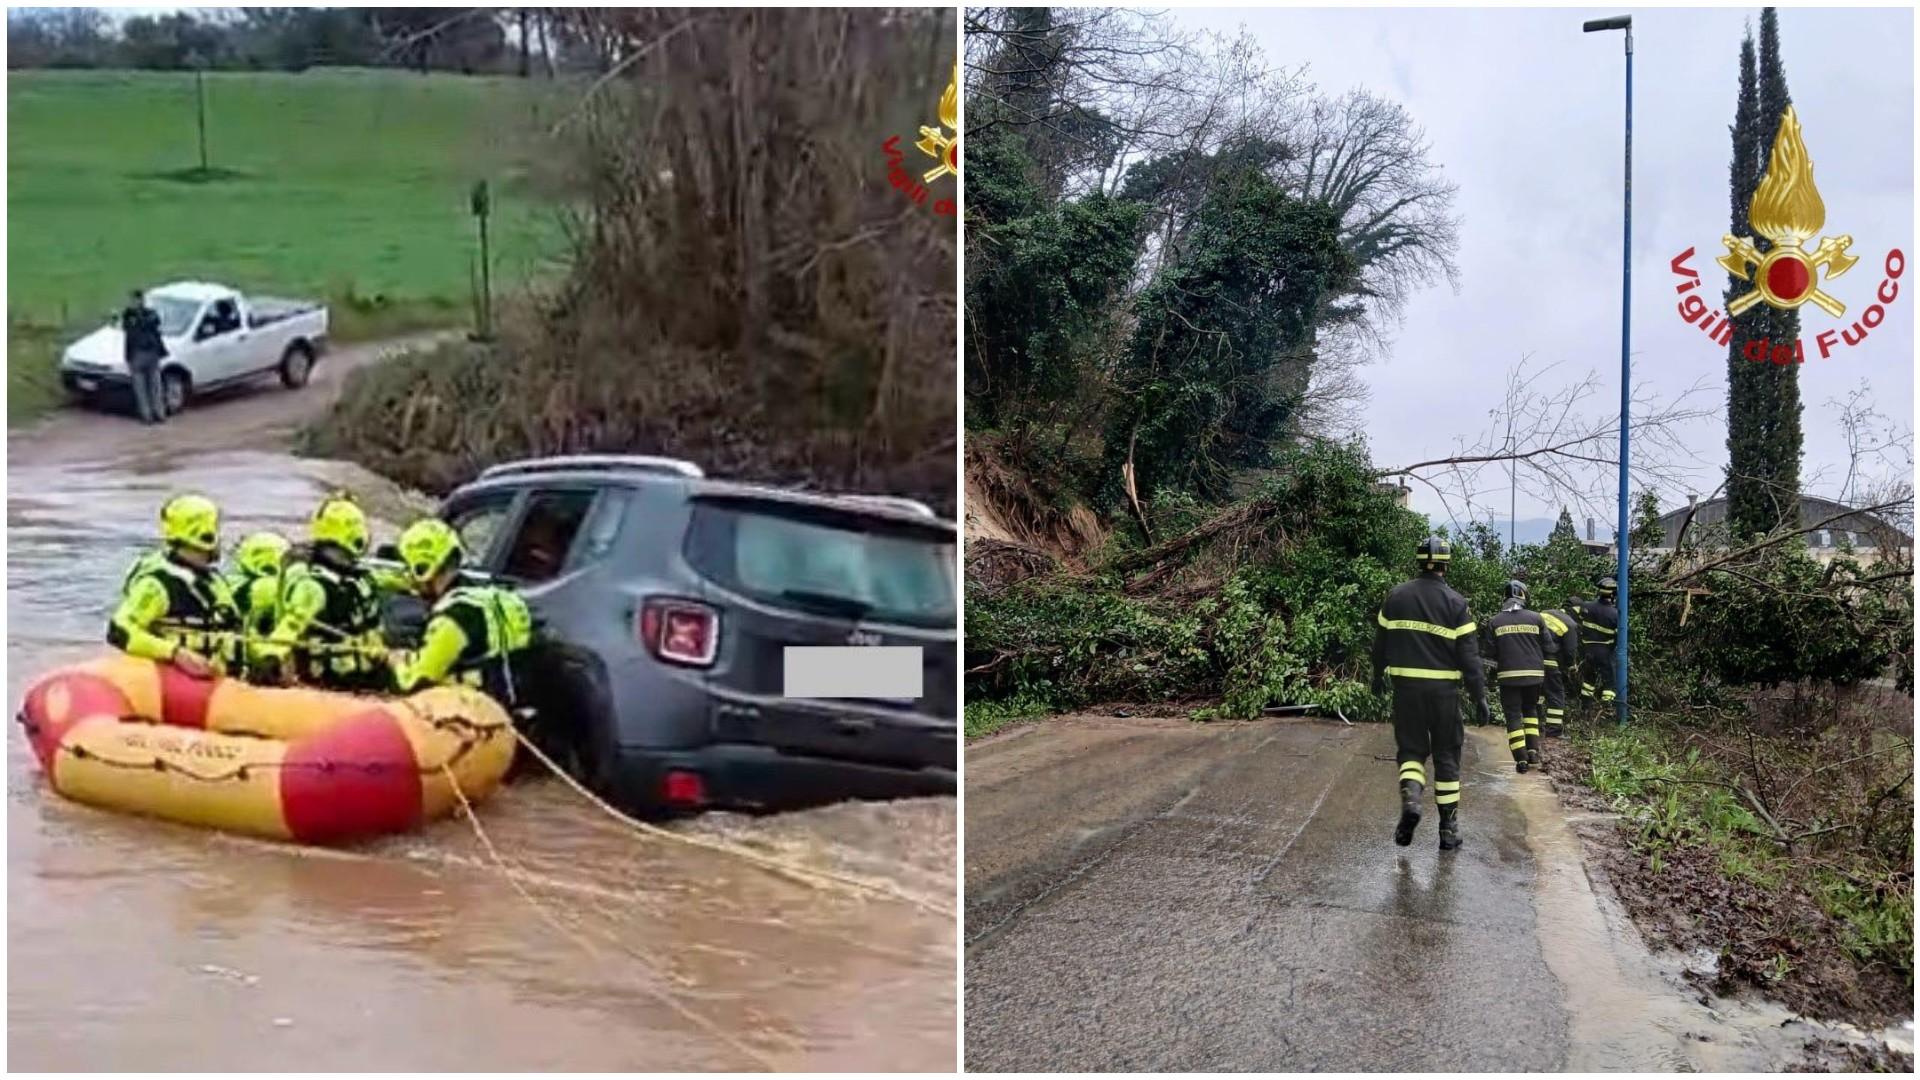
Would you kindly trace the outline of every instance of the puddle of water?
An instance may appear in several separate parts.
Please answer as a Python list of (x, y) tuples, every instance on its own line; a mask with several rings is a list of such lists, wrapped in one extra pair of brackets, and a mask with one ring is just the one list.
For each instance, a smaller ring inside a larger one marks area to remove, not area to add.
[(1580, 843), (1549, 784), (1517, 784), (1513, 799), (1527, 819), (1529, 844), (1537, 855), (1539, 874), (1535, 900), (1545, 960), (1566, 991), (1570, 1021), (1568, 1071), (1776, 1071), (1798, 1065), (1807, 1039), (1818, 1036), (1841, 1042), (1875, 1042), (1912, 1053), (1912, 1030), (1865, 1033), (1850, 1025), (1809, 1022), (1770, 1002), (1714, 998), (1708, 1005), (1682, 981), (1685, 970), (1712, 971), (1719, 961), (1710, 951), (1656, 957), (1646, 949), (1630, 918), (1605, 888), (1596, 889), (1587, 876)]
[[(633, 834), (551, 778), (513, 784), (480, 809), (483, 826), (550, 924), (510, 884), (461, 820), (338, 852), (297, 848), (125, 817), (65, 802), (46, 790), (17, 731), (8, 751), (9, 1061), (20, 1069), (501, 1069), (505, 1070), (894, 1069), (950, 1071), (955, 1060), (954, 919), (904, 904), (811, 890), (733, 859)], [(9, 479), (9, 695), (14, 701), (37, 672), (99, 653), (108, 610), (128, 565), (152, 543), (154, 514), (169, 493), (190, 486), (220, 499), (230, 539), (264, 526), (298, 536), (313, 505), (332, 487), (369, 491), (370, 476), (350, 467), (269, 453), (221, 453), (140, 469), (76, 465), (15, 466)], [(767, 818), (715, 814), (676, 826), (872, 881), (952, 908), (957, 826), (953, 799), (843, 805)], [(405, 510), (390, 493), (367, 500), (385, 536)]]

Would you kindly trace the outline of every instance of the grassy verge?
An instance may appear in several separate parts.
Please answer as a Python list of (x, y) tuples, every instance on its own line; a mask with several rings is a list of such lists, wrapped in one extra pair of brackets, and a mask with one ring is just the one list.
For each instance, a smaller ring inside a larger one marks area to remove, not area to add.
[(965, 738), (974, 739), (990, 735), (1014, 723), (1051, 714), (1055, 711), (1049, 702), (1036, 698), (1021, 697), (1007, 700), (970, 701), (965, 704), (963, 730)]
[(60, 345), (99, 324), (133, 286), (186, 278), (219, 280), (253, 292), (326, 299), (333, 307), (335, 339), (350, 342), (467, 322), (477, 255), (468, 192), (483, 177), (493, 185), (491, 245), (496, 290), (539, 275), (557, 246), (557, 227), (538, 188), (537, 137), (552, 89), (541, 82), (383, 71), (316, 70), (305, 73), (212, 73), (206, 77), (209, 173), (199, 174), (193, 77), (185, 73), (39, 71), (8, 74), (8, 383), (10, 423), (33, 416), (60, 400), (52, 369)]
[(1610, 869), (1623, 900), (1654, 944), (1716, 954), (1715, 991), (1756, 990), (1806, 1015), (1876, 1024), (1911, 1016), (1913, 984), (1911, 733), (1852, 720), (1818, 729), (1778, 730), (1749, 714), (1705, 724), (1679, 724), (1648, 717), (1628, 728), (1579, 731), (1571, 740), (1571, 764), (1555, 768), (1589, 789), (1623, 819)]

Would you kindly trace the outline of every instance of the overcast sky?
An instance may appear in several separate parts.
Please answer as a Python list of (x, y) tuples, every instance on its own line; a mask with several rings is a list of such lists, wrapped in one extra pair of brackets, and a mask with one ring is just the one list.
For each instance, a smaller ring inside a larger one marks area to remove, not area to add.
[[(1505, 369), (1524, 354), (1561, 363), (1553, 378), (1569, 382), (1599, 368), (1605, 397), (1617, 410), (1620, 324), (1621, 160), (1624, 61), (1620, 33), (1582, 34), (1584, 19), (1631, 12), (1635, 31), (1633, 342), (1635, 382), (1672, 395), (1704, 376), (1714, 381), (1707, 402), (1725, 409), (1726, 352), (1678, 317), (1670, 259), (1691, 245), (1716, 309), (1726, 276), (1713, 263), (1728, 225), (1727, 178), (1742, 26), (1760, 9), (1176, 9), (1178, 24), (1231, 33), (1244, 24), (1278, 67), (1308, 63), (1308, 76), (1324, 93), (1362, 87), (1404, 104), (1428, 132), (1434, 159), (1459, 186), (1461, 290), (1437, 284), (1412, 301), (1390, 357), (1364, 370), (1372, 391), (1365, 426), (1376, 463), (1405, 464), (1450, 452), (1454, 435), (1478, 433), (1502, 398)], [(1913, 255), (1914, 66), (1912, 10), (1806, 9), (1780, 12), (1781, 46), (1790, 89), (1827, 211), (1826, 234), (1851, 233), (1860, 262), (1827, 289), (1849, 307), (1839, 322), (1809, 304), (1802, 309), (1802, 338), (1851, 323), (1867, 306), (1890, 248)], [(1845, 447), (1829, 403), (1868, 379), (1880, 409), (1905, 430), (1913, 423), (1915, 274), (1909, 272), (1883, 323), (1863, 343), (1823, 361), (1810, 355), (1801, 372), (1807, 488), (1837, 497), (1845, 471)], [(1685, 433), (1699, 460), (1702, 496), (1718, 484), (1726, 459), (1723, 417)], [(1439, 498), (1415, 485), (1415, 508), (1442, 517)], [(1518, 517), (1558, 515), (1521, 493)], [(1668, 509), (1687, 492), (1662, 492)]]

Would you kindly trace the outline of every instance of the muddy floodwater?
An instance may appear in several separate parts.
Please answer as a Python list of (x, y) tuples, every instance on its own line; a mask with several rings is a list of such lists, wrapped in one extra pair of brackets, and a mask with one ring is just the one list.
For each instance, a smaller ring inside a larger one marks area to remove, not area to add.
[[(803, 886), (732, 857), (630, 832), (551, 777), (513, 783), (480, 808), (480, 822), (509, 867), (497, 865), (465, 820), (442, 821), (414, 834), (336, 851), (299, 848), (121, 816), (66, 802), (46, 789), (17, 725), (8, 741), (8, 1048), (14, 1069), (495, 1070), (872, 1069), (950, 1070), (955, 1062), (954, 800), (854, 803), (770, 817), (711, 815), (673, 827), (880, 884), (904, 901)], [(8, 497), (8, 696), (14, 705), (36, 673), (101, 652), (106, 615), (130, 560), (152, 543), (155, 511), (168, 492), (191, 486), (222, 501), (228, 540), (265, 525), (297, 535), (317, 498), (331, 486), (366, 487), (367, 474), (269, 451), (44, 459), (27, 436), (14, 439)], [(122, 440), (140, 430), (121, 418), (87, 418)], [(372, 499), (387, 539), (399, 510)], [(84, 453), (90, 440), (67, 438), (65, 449)]]

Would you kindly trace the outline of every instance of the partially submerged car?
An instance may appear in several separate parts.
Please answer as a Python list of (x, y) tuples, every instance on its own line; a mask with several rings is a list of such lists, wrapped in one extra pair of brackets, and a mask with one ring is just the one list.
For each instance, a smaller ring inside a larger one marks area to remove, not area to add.
[[(654, 457), (588, 455), (537, 459), (496, 466), (447, 497), (442, 514), (462, 536), (473, 571), (522, 591), (541, 626), (538, 643), (517, 668), (535, 739), (592, 788), (630, 809), (781, 808), (847, 798), (953, 793), (957, 766), (957, 527), (910, 499), (826, 494), (708, 478), (690, 462)], [(918, 664), (917, 693), (910, 696), (791, 697), (796, 659), (820, 650), (852, 667)]]

